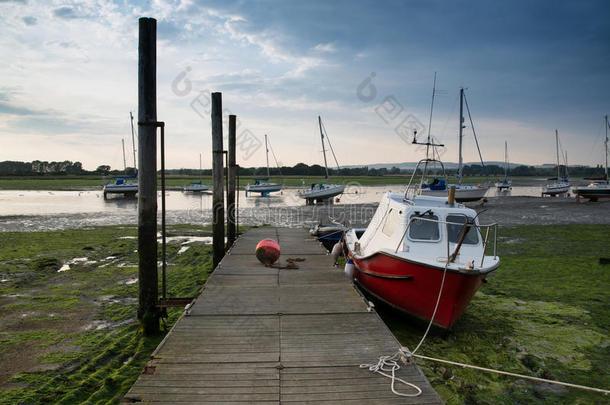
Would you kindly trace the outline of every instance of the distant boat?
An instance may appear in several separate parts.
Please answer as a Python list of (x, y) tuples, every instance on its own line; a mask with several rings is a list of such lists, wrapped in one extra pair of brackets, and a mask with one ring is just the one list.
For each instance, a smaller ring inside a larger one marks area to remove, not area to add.
[(495, 182), (497, 183), (495, 185), (498, 191), (505, 191), (510, 190), (512, 186), (512, 182), (508, 179), (508, 175), (509, 167), (507, 151), (507, 143), (505, 140), (504, 162), (504, 173), (505, 175), (503, 181), (499, 182)]
[(605, 175), (603, 179), (595, 179), (593, 182), (586, 186), (574, 187), (573, 192), (580, 198), (585, 198), (595, 202), (600, 198), (610, 198), (610, 184), (608, 174), (608, 131), (609, 127), (608, 118), (607, 114), (604, 118), (605, 132)]
[[(311, 188), (302, 190), (298, 193), (300, 197), (306, 200), (306, 204), (311, 204), (329, 199), (343, 193), (345, 186), (341, 184), (326, 184), (323, 182), (319, 182), (311, 184)], [(324, 141), (325, 137), (321, 117), (318, 115), (318, 119), (325, 167), (325, 179), (329, 178), (326, 154), (325, 143)], [(338, 163), (330, 142), (328, 141), (329, 146), (337, 165), (337, 169), (339, 169)], [(328, 138), (327, 133), (325, 138)]]
[[(463, 88), (460, 88), (460, 107), (459, 128), (458, 135), (459, 139), (458, 174), (458, 185), (448, 185), (446, 180), (436, 178), (430, 183), (421, 183), (420, 194), (424, 195), (444, 197), (448, 195), (449, 188), (455, 188), (455, 197), (456, 201), (461, 202), (477, 201), (483, 198), (490, 187), (486, 184), (462, 184), (463, 167), (462, 144), (464, 123), (463, 108), (465, 97)], [(478, 142), (470, 114), (467, 101), (466, 105), (478, 150)], [(435, 90), (435, 83), (434, 81), (431, 111), (431, 116), (432, 114)], [(481, 159), (481, 163), (485, 169), (484, 163), (479, 151), (479, 155)], [(431, 137), (429, 132), (428, 137)]]
[(267, 177), (263, 178), (256, 178), (254, 184), (250, 184), (246, 185), (245, 189), (246, 197), (250, 193), (254, 192), (256, 193), (260, 193), (261, 196), (266, 196), (273, 192), (281, 191), (282, 185), (278, 183), (267, 182), (270, 178), (270, 173), (268, 155), (269, 150), (267, 133), (265, 135), (266, 166)]
[[(184, 193), (185, 192), (190, 192), (195, 193), (209, 191), (210, 187), (206, 185), (202, 184), (202, 180), (201, 180), (197, 182), (193, 182), (189, 185), (183, 188)], [(200, 153), (199, 157), (200, 169), (200, 174), (202, 171), (202, 158)]]
[(556, 145), (557, 167), (557, 177), (548, 179), (551, 183), (546, 184), (542, 189), (542, 196), (548, 195), (551, 196), (557, 196), (557, 195), (566, 193), (570, 190), (570, 185), (567, 174), (567, 163), (565, 166), (565, 174), (562, 178), (560, 171), (559, 144), (558, 132), (559, 131), (555, 130)]
[(134, 174), (130, 176), (127, 175), (124, 139), (122, 139), (122, 146), (124, 166), (125, 175), (113, 177), (116, 182), (104, 185), (103, 192), (104, 199), (109, 194), (119, 194), (125, 196), (129, 196), (133, 197), (138, 191), (138, 181), (129, 181), (129, 179), (137, 179), (137, 170), (135, 152), (135, 147), (133, 119), (132, 113), (130, 111), (131, 129), (133, 152)]

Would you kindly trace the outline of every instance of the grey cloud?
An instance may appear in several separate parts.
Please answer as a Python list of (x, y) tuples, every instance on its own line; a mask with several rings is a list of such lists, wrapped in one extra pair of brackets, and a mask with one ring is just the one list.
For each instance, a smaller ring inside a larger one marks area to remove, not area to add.
[(72, 19), (87, 18), (92, 17), (81, 10), (77, 7), (72, 7), (64, 6), (53, 10), (53, 15), (58, 18), (65, 19)]
[(22, 18), (22, 20), (26, 25), (31, 26), (35, 25), (37, 24), (37, 20), (35, 17), (31, 16), (26, 16)]
[[(47, 113), (43, 111), (28, 109), (30, 108), (13, 105), (2, 101), (0, 101), (0, 114), (16, 115), (25, 116), (33, 116), (46, 115)], [(0, 99), (6, 100), (9, 98), (5, 95), (0, 94)]]

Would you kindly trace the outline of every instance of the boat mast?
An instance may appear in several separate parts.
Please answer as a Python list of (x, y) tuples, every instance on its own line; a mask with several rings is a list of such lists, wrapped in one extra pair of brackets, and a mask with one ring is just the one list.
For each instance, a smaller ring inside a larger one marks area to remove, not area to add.
[(433, 111), (434, 99), (436, 91), (435, 92), (436, 77), (437, 73), (435, 71), (434, 73), (433, 86), (430, 111), (429, 120), (427, 139), (426, 146), (426, 159), (422, 175), (421, 183), (423, 183), (425, 175), (426, 177), (429, 155), (429, 151), (431, 143), (431, 127)]
[(604, 120), (606, 123), (606, 142), (604, 142), (606, 145), (606, 156), (605, 154), (606, 160), (606, 181), (608, 181), (608, 115), (606, 115), (605, 117), (604, 115)]
[(324, 136), (322, 128), (321, 116), (318, 116), (319, 124), (321, 138), (323, 157), (324, 155), (325, 173), (325, 178), (328, 179), (329, 175), (328, 173), (327, 160), (325, 152)]
[(202, 155), (200, 152), (199, 156), (200, 170), (200, 176), (202, 176)]
[(560, 165), (559, 156), (559, 151), (558, 132), (556, 128), (555, 132), (556, 138), (556, 148), (557, 166), (557, 181), (561, 180), (560, 179), (560, 172), (559, 163)]
[(267, 176), (269, 179), (270, 175), (269, 165), (268, 158), (268, 151), (269, 151), (268, 147), (267, 134), (265, 134), (265, 142), (266, 158), (266, 162)]
[(507, 180), (508, 173), (508, 169), (509, 163), (508, 165), (507, 147), (507, 141), (505, 141), (505, 180)]
[(124, 140), (122, 137), (122, 149), (123, 155), (124, 167), (124, 171), (126, 175), (126, 164), (125, 149)]
[(464, 125), (463, 124), (464, 120), (463, 113), (463, 103), (464, 89), (460, 87), (460, 100), (459, 123), (459, 148), (458, 171), (458, 184), (461, 185), (462, 183), (462, 172), (463, 160), (462, 151), (463, 129)]
[(136, 158), (136, 151), (135, 146), (134, 133), (133, 116), (131, 110), (130, 113), (131, 124), (132, 142), (133, 157), (134, 167), (134, 171), (137, 171)]

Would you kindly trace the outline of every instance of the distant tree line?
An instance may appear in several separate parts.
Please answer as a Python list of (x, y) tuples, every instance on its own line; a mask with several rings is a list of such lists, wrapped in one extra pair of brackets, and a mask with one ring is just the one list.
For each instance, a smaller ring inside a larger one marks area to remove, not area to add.
[[(37, 176), (44, 175), (95, 174), (103, 176), (125, 174), (132, 175), (135, 171), (133, 167), (126, 170), (114, 170), (108, 165), (100, 165), (93, 171), (84, 170), (81, 163), (77, 161), (50, 162), (37, 160), (32, 162), (4, 161), (0, 163), (0, 176)], [(370, 168), (367, 166), (335, 169), (328, 168), (330, 176), (370, 176), (403, 175), (411, 174), (412, 170), (401, 169), (395, 166), (390, 168)], [(270, 168), (270, 175), (275, 176), (325, 176), (325, 168), (316, 164), (310, 166), (304, 163), (299, 163), (293, 166), (283, 166), (279, 168)], [(556, 175), (557, 171), (556, 166), (540, 167), (521, 165), (510, 169), (509, 176), (536, 176), (551, 177)], [(465, 165), (463, 169), (463, 176), (482, 176), (486, 173), (490, 176), (504, 176), (504, 167), (496, 165), (486, 165), (485, 169), (480, 165)], [(603, 166), (599, 165), (595, 167), (579, 166), (569, 166), (569, 175), (577, 177), (601, 177), (604, 173)], [(239, 167), (239, 175), (265, 177), (268, 170), (264, 167)], [(174, 169), (168, 170), (168, 174), (187, 175), (212, 175), (212, 169), (199, 170), (195, 169)], [(442, 174), (441, 168), (436, 167), (429, 170), (431, 174)], [(446, 170), (447, 175), (453, 176), (457, 174), (455, 169)], [(564, 166), (560, 166), (560, 171), (564, 173)]]

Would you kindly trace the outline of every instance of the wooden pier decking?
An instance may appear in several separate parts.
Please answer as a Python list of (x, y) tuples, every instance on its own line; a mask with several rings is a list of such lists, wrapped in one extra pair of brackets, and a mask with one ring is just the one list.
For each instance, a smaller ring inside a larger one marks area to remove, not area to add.
[[(124, 402), (202, 404), (344, 404), (438, 404), (443, 403), (415, 363), (403, 364), (396, 375), (419, 386), (423, 392), (419, 397), (400, 397), (392, 393), (389, 379), (358, 366), (363, 363), (376, 363), (380, 355), (393, 355), (401, 346), (376, 313), (371, 310), (346, 277), (342, 268), (333, 268), (331, 258), (305, 230), (266, 228), (255, 228), (242, 235), (208, 280), (202, 293), (191, 308), (189, 315), (182, 317), (154, 353), (146, 373), (141, 375), (124, 398)], [(296, 269), (267, 268), (258, 262), (254, 254), (255, 245), (263, 238), (277, 239), (281, 247), (281, 265), (289, 258), (303, 258)], [(403, 393), (415, 391), (396, 382), (396, 388)]]

